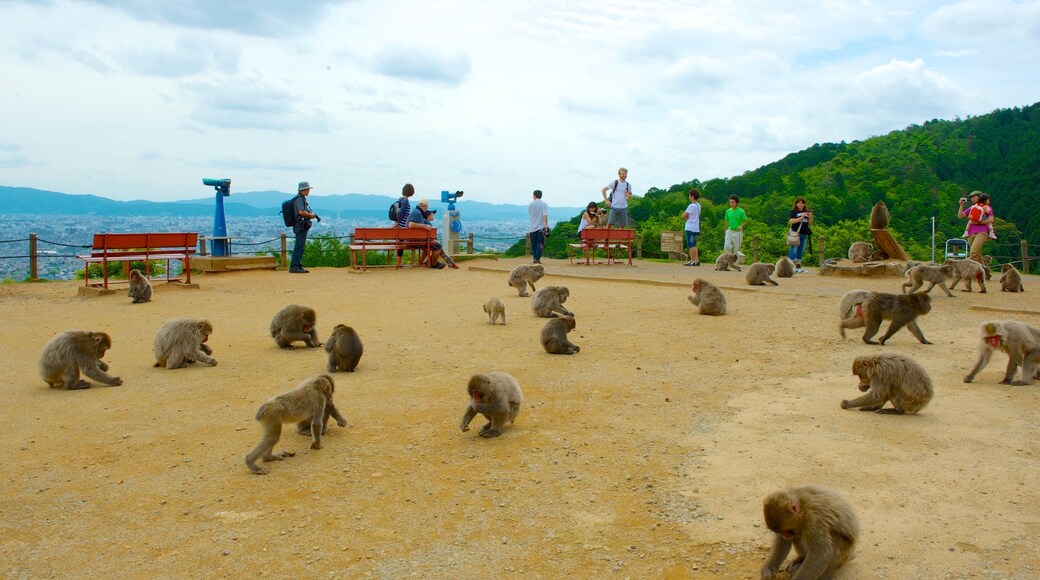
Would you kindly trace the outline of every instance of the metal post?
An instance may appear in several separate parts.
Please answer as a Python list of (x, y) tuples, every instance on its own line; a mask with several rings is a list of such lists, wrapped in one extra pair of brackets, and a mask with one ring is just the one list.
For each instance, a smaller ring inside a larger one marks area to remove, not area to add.
[(936, 217), (932, 216), (931, 221), (931, 260), (934, 264), (935, 260), (935, 218)]
[(474, 233), (470, 232), (468, 235), (468, 247), (467, 254), (474, 254)]
[(1030, 273), (1029, 267), (1029, 263), (1028, 248), (1027, 241), (1023, 240), (1020, 243), (1021, 247), (1022, 265), (1022, 273), (1026, 274)]
[(759, 237), (757, 234), (753, 239), (753, 263), (757, 263), (759, 260)]
[(818, 258), (819, 266), (823, 267), (822, 266), (825, 260), (825, 238), (821, 237), (819, 241)]
[(287, 236), (284, 232), (281, 235), (281, 265), (283, 269), (288, 268), (287, 257)]
[(37, 246), (37, 235), (34, 233), (29, 233), (29, 281), (38, 281), (38, 269)]
[(207, 256), (207, 252), (206, 239), (204, 235), (200, 234), (198, 237), (198, 246), (199, 244), (198, 254), (201, 256)]
[(642, 259), (643, 257), (642, 253), (643, 249), (642, 244), (642, 239), (641, 235), (637, 235), (635, 239), (637, 250), (637, 258)]

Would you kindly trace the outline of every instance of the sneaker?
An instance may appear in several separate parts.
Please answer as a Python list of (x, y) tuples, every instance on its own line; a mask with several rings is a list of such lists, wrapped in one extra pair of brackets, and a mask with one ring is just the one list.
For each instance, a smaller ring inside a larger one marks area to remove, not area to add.
[(309, 273), (309, 271), (305, 269), (301, 268), (299, 269), (292, 269), (288, 271), (291, 273)]
[(698, 261), (695, 262), (691, 262), (693, 263), (689, 265), (696, 266), (700, 266), (700, 262)]
[(693, 266), (694, 264), (695, 263), (689, 261), (684, 263), (683, 262), (683, 266)]
[(807, 271), (803, 269), (799, 268), (798, 268), (794, 271), (797, 273), (807, 273)]
[(445, 268), (445, 264), (439, 262), (432, 265), (431, 268), (436, 269), (441, 269)]

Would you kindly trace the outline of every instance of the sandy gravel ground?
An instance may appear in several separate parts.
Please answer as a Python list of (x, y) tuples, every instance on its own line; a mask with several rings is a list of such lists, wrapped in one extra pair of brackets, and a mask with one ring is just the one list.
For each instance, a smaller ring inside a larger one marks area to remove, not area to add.
[[(1040, 578), (1039, 383), (1027, 388), (998, 385), (1007, 359), (999, 355), (972, 385), (960, 381), (973, 361), (977, 327), (982, 320), (1012, 318), (1040, 326), (1040, 282), (1030, 276), (1024, 294), (1001, 293), (994, 281), (987, 295), (933, 291), (934, 311), (920, 321), (931, 347), (902, 330), (883, 348), (915, 357), (935, 379), (937, 397), (919, 416), (886, 416), (839, 409), (839, 401), (859, 394), (849, 368), (854, 356), (884, 350), (861, 343), (859, 330), (841, 341), (836, 330), (838, 299), (849, 288), (897, 292), (901, 280), (820, 277), (814, 273), (780, 281), (780, 287), (748, 288), (741, 273), (654, 263), (586, 267), (548, 259), (544, 284), (568, 286), (579, 326), (570, 338), (583, 348), (577, 356), (548, 356), (536, 340), (543, 323), (505, 282), (507, 272), (522, 260), (466, 262), (460, 271), (315, 269), (306, 277), (273, 271), (197, 276), (198, 290), (158, 287), (153, 303), (132, 306), (124, 296), (78, 297), (76, 282), (0, 285), (0, 313), (8, 330), (0, 354), (8, 375), (1, 384), (0, 577), (308, 577), (757, 578), (771, 539), (761, 517), (761, 498), (777, 488), (815, 481), (842, 489), (857, 508), (865, 531), (856, 556), (841, 578)], [(361, 334), (366, 350), (356, 374), (337, 373), (337, 402), (349, 425), (331, 428), (323, 450), (311, 451), (306, 438), (286, 429), (277, 448), (298, 453), (261, 476), (250, 475), (242, 460), (259, 438), (254, 415), (260, 403), (325, 370), (326, 354), (318, 349), (278, 350), (266, 330), (274, 311), (291, 302), (316, 307), (323, 341), (336, 323), (350, 324)], [(105, 359), (125, 385), (70, 392), (47, 389), (35, 365), (42, 345), (57, 332), (76, 328), (108, 331), (115, 342)], [(465, 385), (472, 372), (503, 370), (516, 376), (527, 398), (516, 424), (500, 438), (485, 441), (456, 427), (466, 404)], [(164, 320), (187, 315), (209, 318), (216, 328), (210, 341), (220, 365), (169, 371), (152, 367), (151, 339)], [(730, 316), (698, 316), (686, 298), (693, 277), (704, 276), (727, 291)], [(480, 305), (494, 295), (507, 303), (508, 325), (490, 327)]]

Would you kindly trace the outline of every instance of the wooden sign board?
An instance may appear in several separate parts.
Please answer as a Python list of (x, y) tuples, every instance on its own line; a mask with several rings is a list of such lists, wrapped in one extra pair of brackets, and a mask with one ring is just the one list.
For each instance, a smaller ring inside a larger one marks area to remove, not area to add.
[(661, 242), (660, 244), (662, 252), (677, 253), (682, 253), (684, 248), (683, 249), (684, 239), (683, 232), (679, 231), (661, 231)]

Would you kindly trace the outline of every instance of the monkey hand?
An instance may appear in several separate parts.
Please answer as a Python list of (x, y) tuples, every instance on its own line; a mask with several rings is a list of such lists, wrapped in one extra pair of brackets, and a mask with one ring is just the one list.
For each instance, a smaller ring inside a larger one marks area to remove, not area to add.
[(469, 425), (465, 424), (461, 424), (463, 425), (460, 425), (460, 430), (464, 432), (468, 431), (470, 429)]
[(963, 382), (965, 383), (969, 383), (973, 382), (974, 377), (972, 375), (968, 375), (963, 378)]
[(346, 425), (346, 421), (343, 419), (339, 419), (341, 420), (337, 420), (337, 425), (341, 427), (345, 427)]
[(118, 377), (115, 377), (112, 382), (110, 386), (121, 386), (123, 383), (122, 379)]
[(778, 569), (770, 567), (767, 563), (761, 570), (760, 577), (763, 580), (772, 580), (775, 576), (778, 571)]
[(315, 441), (310, 445), (311, 449), (318, 450), (322, 448), (322, 446), (319, 441)]
[(840, 407), (843, 409), (848, 409), (848, 401), (846, 400), (842, 400), (840, 404)]

